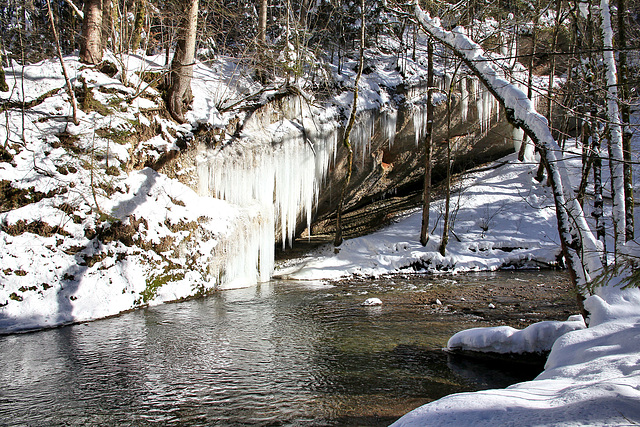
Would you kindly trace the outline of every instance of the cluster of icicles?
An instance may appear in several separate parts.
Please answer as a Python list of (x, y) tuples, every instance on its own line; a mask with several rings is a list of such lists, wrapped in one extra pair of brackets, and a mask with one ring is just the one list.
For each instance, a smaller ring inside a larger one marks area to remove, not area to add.
[[(319, 121), (320, 115), (299, 98), (293, 97), (285, 102), (283, 119), (267, 126), (259, 118), (245, 125), (245, 136), (229, 144), (213, 149), (208, 149), (199, 156), (198, 167), (200, 193), (226, 200), (240, 207), (243, 213), (231, 235), (216, 248), (219, 265), (212, 266), (220, 288), (247, 286), (257, 282), (269, 280), (274, 266), (275, 239), (281, 240), (283, 246), (292, 244), (299, 225), (305, 222), (310, 232), (314, 208), (321, 189), (336, 158), (338, 147), (342, 142), (342, 128), (335, 118)], [(371, 141), (379, 136), (392, 147), (396, 136), (398, 113), (396, 109), (386, 106), (379, 111), (369, 110), (361, 112), (352, 131), (350, 139), (354, 152), (354, 160), (364, 166), (371, 160)], [(463, 78), (460, 82), (459, 112), (464, 120), (477, 120), (482, 132), (486, 132), (497, 119), (498, 106), (491, 95), (474, 78)], [(416, 145), (424, 137), (426, 129), (426, 93), (413, 92), (407, 97), (414, 103), (413, 118)], [(470, 118), (469, 107), (473, 101), (477, 116)], [(442, 78), (443, 91), (451, 83)]]
[[(222, 147), (205, 150), (198, 158), (199, 189), (201, 193), (225, 200), (240, 207), (242, 212), (237, 225), (231, 232), (231, 237), (220, 243), (216, 250), (222, 260), (219, 265), (212, 266), (220, 288), (244, 286), (269, 279), (274, 268), (274, 251), (276, 239), (280, 240), (283, 246), (292, 245), (299, 225), (304, 222), (310, 231), (314, 209), (322, 187), (325, 183), (331, 166), (335, 163), (338, 145), (342, 143), (342, 129), (335, 117), (321, 122), (319, 114), (298, 97), (291, 97), (280, 112), (285, 118), (266, 127), (259, 118), (245, 125), (246, 136)], [(364, 164), (371, 156), (371, 144), (376, 130), (392, 144), (396, 134), (397, 110), (388, 108), (383, 111), (364, 111), (359, 114), (350, 139), (354, 152), (354, 159)], [(268, 112), (261, 117), (269, 117)]]
[[(500, 120), (500, 105), (490, 92), (475, 77), (463, 76), (456, 83), (458, 91), (453, 93), (452, 102), (458, 110), (451, 114), (459, 114), (461, 123), (475, 122), (479, 128), (477, 139), (487, 135), (492, 126)], [(425, 90), (414, 88), (409, 91), (408, 96), (414, 103), (413, 121), (416, 147), (427, 134), (427, 108)], [(440, 91), (432, 93), (434, 104), (445, 100), (452, 84), (450, 76), (446, 74), (442, 77), (436, 77), (435, 82)], [(514, 128), (511, 137), (516, 152), (518, 152), (524, 139), (524, 133), (522, 129)], [(518, 85), (526, 93), (525, 85), (516, 83), (526, 81), (525, 68), (513, 72), (513, 82)], [(533, 147), (530, 143), (525, 151), (525, 161), (533, 161), (534, 151)], [(534, 93), (533, 103), (536, 109), (540, 98), (539, 94)], [(475, 107), (475, 117), (470, 114), (470, 106)], [(459, 96), (459, 101), (454, 99)]]

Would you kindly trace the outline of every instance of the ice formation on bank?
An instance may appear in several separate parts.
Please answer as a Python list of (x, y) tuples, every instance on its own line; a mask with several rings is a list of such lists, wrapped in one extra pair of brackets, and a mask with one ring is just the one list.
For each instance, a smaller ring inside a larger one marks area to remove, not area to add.
[[(283, 112), (285, 118), (266, 127), (258, 122), (248, 126), (240, 139), (217, 148), (209, 148), (200, 153), (197, 162), (200, 192), (225, 200), (258, 213), (254, 221), (246, 225), (247, 229), (244, 236), (239, 236), (240, 251), (245, 253), (245, 259), (237, 258), (236, 264), (226, 266), (232, 269), (254, 271), (253, 282), (269, 280), (273, 269), (275, 240), (276, 233), (284, 246), (293, 242), (298, 224), (304, 220), (310, 226), (314, 205), (335, 155), (338, 141), (337, 123), (333, 121), (320, 122), (309, 108), (293, 98)], [(234, 276), (243, 277), (247, 274), (238, 272)]]

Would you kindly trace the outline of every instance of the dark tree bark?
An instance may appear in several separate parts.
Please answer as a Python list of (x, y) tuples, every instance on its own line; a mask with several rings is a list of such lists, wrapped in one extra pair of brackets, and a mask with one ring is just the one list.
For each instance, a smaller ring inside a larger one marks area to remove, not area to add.
[[(591, 215), (595, 220), (596, 238), (603, 244), (603, 253), (606, 254), (606, 239), (605, 226), (603, 217), (604, 213), (604, 205), (602, 179), (602, 167), (601, 146), (599, 133), (597, 130), (593, 132), (593, 138), (592, 145), (594, 152), (593, 172), (594, 184), (594, 209)], [(606, 262), (606, 255), (601, 258)]]
[(623, 168), (624, 182), (625, 212), (626, 222), (625, 237), (627, 242), (634, 239), (634, 203), (633, 186), (631, 148), (631, 141), (632, 133), (629, 125), (630, 121), (629, 87), (628, 80), (626, 29), (626, 19), (627, 13), (625, 0), (617, 0), (618, 12), (618, 45), (619, 49), (618, 56), (619, 67), (618, 72), (618, 79), (620, 94), (620, 109), (622, 126), (623, 142), (623, 156), (624, 164)]
[(143, 29), (146, 11), (145, 2), (147, 0), (137, 0), (136, 5), (136, 11), (134, 25), (131, 42), (131, 49), (133, 53), (140, 48), (140, 44), (142, 39), (142, 31)]
[(84, 16), (82, 28), (82, 35), (80, 49), (80, 61), (85, 63), (94, 65), (100, 63), (103, 55), (102, 36), (102, 0), (86, 0), (84, 7)]
[(195, 50), (197, 23), (198, 5), (198, 0), (188, 0), (186, 14), (179, 31), (178, 39), (176, 45), (176, 50), (171, 64), (169, 80), (169, 87), (167, 93), (167, 103), (168, 109), (172, 117), (180, 123), (185, 123), (184, 113), (187, 105), (191, 102), (192, 96), (190, 84), (193, 74), (193, 65), (195, 58)]
[(439, 247), (439, 251), (442, 256), (445, 256), (449, 238), (450, 226), (450, 210), (451, 188), (451, 170), (452, 158), (451, 135), (451, 106), (453, 82), (456, 77), (459, 65), (458, 65), (452, 77), (447, 96), (446, 114), (447, 126), (447, 139), (446, 137), (447, 148), (445, 188), (445, 209), (441, 242)]
[(0, 46), (0, 92), (7, 92), (9, 89), (8, 84), (7, 86), (3, 65), (3, 60), (2, 49)]

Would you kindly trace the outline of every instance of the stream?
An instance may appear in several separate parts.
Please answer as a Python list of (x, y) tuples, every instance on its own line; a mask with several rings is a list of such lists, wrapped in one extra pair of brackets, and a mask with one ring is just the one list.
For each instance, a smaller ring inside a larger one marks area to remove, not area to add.
[[(387, 425), (411, 409), (451, 393), (499, 387), (533, 378), (541, 369), (490, 365), (450, 356), (440, 350), (453, 333), (469, 327), (567, 317), (572, 297), (557, 284), (566, 282), (566, 274), (557, 272), (503, 272), (449, 276), (394, 276), (373, 280), (362, 279), (334, 284), (271, 281), (252, 288), (223, 291), (208, 297), (134, 311), (104, 320), (24, 334), (0, 336), (0, 425), (60, 426), (93, 425), (254, 425), (267, 426), (288, 425)], [(497, 285), (513, 290), (514, 303), (500, 291), (493, 299), (503, 312), (470, 310), (455, 304), (496, 292)], [(527, 288), (549, 291), (547, 296), (531, 295), (532, 301), (524, 305), (520, 292)], [(369, 297), (381, 298), (383, 306), (364, 307), (360, 304)]]

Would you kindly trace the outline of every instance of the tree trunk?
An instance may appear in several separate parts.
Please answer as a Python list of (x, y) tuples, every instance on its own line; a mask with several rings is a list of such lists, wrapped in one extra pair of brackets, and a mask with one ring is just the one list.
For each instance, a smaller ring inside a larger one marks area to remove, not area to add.
[(80, 49), (80, 61), (89, 64), (96, 65), (102, 61), (102, 0), (86, 0), (84, 6), (84, 18), (82, 28), (82, 35)]
[(361, 0), (361, 27), (360, 54), (358, 72), (354, 84), (354, 94), (352, 107), (349, 120), (344, 135), (343, 144), (348, 151), (347, 166), (347, 173), (341, 194), (337, 212), (336, 232), (334, 240), (334, 246), (339, 246), (343, 243), (342, 228), (342, 214), (347, 188), (349, 184), (352, 172), (353, 154), (353, 150), (350, 141), (350, 134), (354, 125), (357, 112), (358, 88), (359, 82), (363, 72), (364, 64), (365, 32), (365, 16), (364, 9), (365, 1)]
[(626, 31), (626, 19), (627, 13), (625, 0), (617, 0), (618, 12), (618, 44), (619, 48), (618, 59), (619, 64), (618, 79), (620, 90), (620, 104), (623, 139), (624, 179), (625, 210), (626, 222), (625, 238), (627, 242), (634, 239), (634, 204), (633, 185), (631, 149), (631, 141), (632, 133), (629, 125), (630, 121), (629, 88), (628, 77)]
[(134, 26), (132, 34), (131, 47), (131, 51), (135, 53), (139, 49), (142, 38), (142, 32), (144, 24), (145, 16), (146, 12), (145, 3), (146, 0), (137, 0), (135, 17)]
[(593, 140), (592, 143), (594, 159), (593, 167), (594, 189), (594, 208), (592, 214), (591, 214), (595, 221), (596, 238), (603, 244), (603, 255), (602, 259), (606, 262), (606, 239), (605, 226), (603, 218), (604, 201), (603, 196), (602, 176), (601, 172), (602, 168), (602, 164), (600, 136), (599, 131), (595, 129), (592, 136)]
[(613, 29), (611, 23), (610, 9), (608, 0), (601, 0), (600, 8), (601, 18), (601, 30), (603, 38), (604, 49), (603, 56), (606, 75), (607, 95), (607, 115), (609, 122), (609, 159), (611, 171), (611, 193), (613, 201), (612, 212), (614, 231), (614, 240), (615, 244), (614, 253), (616, 257), (619, 250), (625, 242), (625, 235), (626, 229), (625, 222), (624, 178), (622, 129), (620, 119), (617, 84), (617, 69), (613, 49)]
[(7, 86), (3, 65), (3, 61), (2, 48), (0, 44), (0, 92), (7, 92), (9, 89), (8, 84)]
[(457, 65), (447, 89), (447, 98), (446, 113), (447, 129), (446, 138), (447, 148), (446, 167), (445, 190), (445, 209), (442, 236), (439, 251), (442, 256), (445, 256), (449, 238), (450, 226), (450, 210), (451, 188), (451, 174), (452, 158), (451, 135), (451, 105), (453, 89), (459, 66)]
[(434, 76), (433, 67), (433, 42), (429, 39), (427, 48), (428, 60), (428, 65), (427, 84), (428, 88), (427, 99), (427, 121), (425, 147), (425, 173), (424, 177), (423, 208), (421, 232), (420, 237), (420, 242), (425, 247), (429, 239), (429, 220), (431, 193), (431, 178), (432, 168), (433, 146), (433, 137), (432, 133), (433, 121), (433, 113), (432, 92)]
[(451, 130), (450, 132), (451, 124), (451, 96), (452, 92), (451, 89), (454, 83), (451, 83), (447, 95), (447, 109), (446, 113), (447, 119), (447, 152), (446, 165), (445, 194), (445, 209), (441, 242), (439, 247), (439, 251), (442, 256), (445, 256), (446, 252), (446, 247), (448, 243), (449, 233), (450, 207), (451, 185)]
[[(68, 93), (72, 107), (72, 119), (74, 124), (78, 126), (79, 122), (77, 116), (77, 105), (74, 91), (69, 78), (64, 61), (60, 45), (59, 40), (58, 34), (54, 23), (54, 19), (51, 7), (50, 0), (46, 0), (48, 15), (51, 25), (52, 32), (56, 46), (59, 59), (65, 80)], [(1, 67), (1, 60), (0, 65)]]
[[(527, 97), (531, 100), (533, 97), (533, 72), (535, 57), (537, 51), (536, 47), (539, 16), (536, 15), (534, 19), (532, 31), (532, 50), (528, 62), (527, 94)], [(527, 147), (530, 143), (528, 137), (525, 135), (523, 135), (522, 141), (518, 155), (518, 161), (525, 161), (527, 152)], [(536, 3), (537, 11), (539, 8), (539, 0)]]
[(547, 118), (550, 128), (553, 129), (553, 99), (554, 89), (553, 91), (556, 63), (556, 55), (560, 26), (560, 17), (562, 2), (562, 0), (557, 0), (556, 5), (556, 15), (552, 41), (549, 75), (547, 101)]
[(101, 48), (103, 52), (108, 46), (107, 46), (109, 39), (112, 34), (112, 12), (113, 14), (112, 5), (112, 1), (107, 0), (103, 2), (102, 12), (101, 35)]
[(179, 30), (178, 39), (176, 45), (176, 50), (171, 64), (167, 97), (167, 103), (170, 114), (174, 119), (180, 123), (184, 123), (186, 121), (184, 117), (185, 107), (191, 102), (192, 96), (190, 85), (193, 74), (193, 65), (195, 58), (195, 51), (198, 9), (198, 0), (188, 0), (186, 15)]
[(260, 3), (259, 15), (258, 32), (258, 49), (266, 47), (266, 38), (267, 18), (268, 4), (268, 0), (261, 0)]
[(588, 182), (588, 178), (595, 159), (596, 153), (599, 155), (599, 146), (597, 152), (594, 144), (599, 141), (592, 129), (590, 114), (587, 114), (587, 118), (583, 122), (581, 129), (582, 159), (582, 170), (581, 179), (576, 196), (580, 204), (584, 208), (584, 199)]

